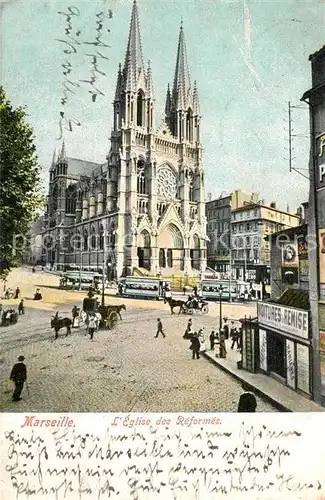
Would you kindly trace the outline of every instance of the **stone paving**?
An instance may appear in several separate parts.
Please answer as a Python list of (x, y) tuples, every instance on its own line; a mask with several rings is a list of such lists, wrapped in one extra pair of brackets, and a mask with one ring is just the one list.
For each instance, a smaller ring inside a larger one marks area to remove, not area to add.
[[(161, 302), (123, 299), (127, 308), (122, 314), (123, 320), (118, 322), (114, 330), (101, 330), (95, 333), (94, 342), (85, 335), (85, 328), (73, 329), (73, 334), (67, 337), (62, 330), (56, 342), (50, 327), (51, 314), (59, 307), (60, 315), (70, 315), (73, 303), (81, 303), (84, 294), (60, 292), (52, 287), (41, 291), (47, 299), (39, 303), (26, 301), (27, 310), (16, 325), (1, 328), (0, 385), (0, 411), (104, 412), (202, 412), (222, 412), (235, 411), (242, 390), (239, 382), (210, 363), (202, 357), (198, 360), (192, 360), (188, 341), (182, 338), (189, 317), (184, 315), (171, 315), (168, 306)], [(28, 369), (28, 383), (22, 394), (23, 399), (18, 403), (11, 402), (12, 383), (8, 380), (11, 368), (21, 353), (25, 356)], [(217, 305), (213, 303), (209, 315), (196, 314), (193, 318), (194, 329), (205, 327), (206, 337), (218, 326)], [(52, 277), (31, 275), (23, 271), (19, 273), (19, 283), (24, 282), (25, 296), (31, 295), (32, 291), (43, 279), (44, 283)], [(167, 338), (154, 338), (158, 315), (162, 320)], [(258, 411), (277, 411), (269, 404), (258, 398)], [(238, 311), (230, 308), (226, 313), (242, 315), (241, 305)], [(119, 303), (121, 299), (108, 297), (106, 303)]]

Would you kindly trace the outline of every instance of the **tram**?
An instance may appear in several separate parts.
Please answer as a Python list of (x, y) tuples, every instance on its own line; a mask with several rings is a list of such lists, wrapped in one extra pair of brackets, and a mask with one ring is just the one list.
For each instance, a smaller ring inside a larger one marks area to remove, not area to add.
[(154, 299), (157, 300), (164, 298), (166, 289), (171, 289), (171, 284), (170, 280), (166, 280), (157, 278), (141, 277), (136, 277), (131, 276), (120, 279), (118, 283), (118, 295), (125, 297), (136, 298)]
[(201, 281), (199, 294), (204, 300), (213, 301), (219, 301), (220, 299), (225, 301), (229, 300), (231, 295), (231, 300), (237, 300), (243, 297), (245, 290), (250, 291), (250, 284), (246, 282), (237, 280), (226, 280), (206, 279)]

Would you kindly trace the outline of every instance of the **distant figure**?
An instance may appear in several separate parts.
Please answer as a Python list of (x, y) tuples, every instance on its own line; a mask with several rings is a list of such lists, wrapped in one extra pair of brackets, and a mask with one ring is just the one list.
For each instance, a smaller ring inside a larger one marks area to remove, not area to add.
[(210, 343), (210, 350), (213, 351), (214, 349), (215, 333), (216, 332), (212, 331), (209, 337)]
[(23, 357), (25, 356), (19, 356), (18, 359), (18, 363), (16, 363), (12, 369), (10, 376), (10, 380), (14, 381), (15, 387), (12, 398), (13, 401), (20, 401), (21, 397), (20, 396), (23, 389), (24, 384), (27, 379), (27, 370), (26, 366), (23, 362), (25, 358)]
[(183, 294), (185, 297), (186, 293), (186, 288), (184, 285), (183, 290)]
[(33, 266), (32, 269), (32, 273), (35, 273), (35, 266)]
[(157, 338), (159, 334), (160, 332), (165, 339), (165, 334), (164, 334), (162, 322), (161, 322), (160, 318), (157, 318), (157, 333), (155, 337), (153, 338)]
[(185, 332), (183, 336), (184, 339), (186, 339), (190, 338), (192, 330), (192, 321), (191, 317), (188, 321), (188, 322)]
[(205, 352), (206, 350), (206, 345), (204, 335), (203, 329), (200, 329), (199, 334), (198, 332), (198, 337), (200, 344), (200, 352)]
[(190, 348), (192, 351), (192, 358), (194, 361), (195, 357), (198, 359), (200, 358), (200, 348), (201, 346), (200, 341), (198, 337), (198, 333), (197, 335), (196, 331), (191, 339), (191, 343)]
[(97, 323), (96, 318), (94, 314), (92, 314), (89, 316), (88, 325), (88, 332), (90, 336), (91, 341), (93, 338), (94, 333), (97, 327)]
[(238, 412), (254, 412), (256, 411), (257, 403), (255, 395), (252, 392), (252, 387), (248, 384), (244, 382), (242, 385), (242, 390), (243, 388), (244, 392), (240, 397), (238, 407)]
[(248, 288), (245, 288), (244, 293), (244, 301), (245, 301), (247, 302), (249, 298), (249, 293), (247, 289)]
[(220, 358), (224, 358), (225, 360), (227, 353), (225, 341), (225, 334), (222, 330), (220, 333), (219, 342), (219, 349), (220, 355), (219, 353)]
[(79, 317), (80, 309), (75, 305), (72, 310), (72, 327), (74, 328), (78, 328), (79, 326)]
[(43, 274), (44, 271), (44, 266), (42, 264), (41, 270)]
[(24, 301), (22, 298), (18, 306), (18, 311), (19, 315), (22, 314), (24, 314)]
[(37, 288), (35, 293), (34, 296), (34, 300), (41, 300), (42, 298), (42, 293), (41, 295), (40, 290), (41, 289)]
[(228, 319), (227, 318), (223, 318), (224, 322), (223, 328), (224, 334), (224, 335), (225, 340), (228, 340), (229, 336), (229, 327), (227, 323)]
[(18, 286), (15, 291), (14, 298), (15, 299), (19, 299), (21, 294), (21, 292)]

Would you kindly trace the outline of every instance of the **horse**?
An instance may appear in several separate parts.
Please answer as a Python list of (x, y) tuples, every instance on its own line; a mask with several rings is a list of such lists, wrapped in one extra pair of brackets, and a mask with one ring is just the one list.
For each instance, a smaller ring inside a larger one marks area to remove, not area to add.
[(174, 314), (174, 310), (173, 312), (174, 307), (180, 307), (179, 311), (178, 315), (179, 314), (183, 311), (185, 303), (184, 301), (180, 300), (176, 300), (171, 297), (165, 297), (164, 301), (165, 305), (167, 302), (169, 305), (171, 310), (171, 314)]
[(55, 339), (59, 338), (58, 337), (58, 333), (60, 329), (65, 327), (67, 329), (66, 334), (67, 337), (70, 332), (71, 335), (71, 329), (72, 321), (71, 319), (67, 317), (63, 318), (60, 318), (57, 312), (56, 314), (51, 320), (51, 328), (54, 328), (55, 332)]

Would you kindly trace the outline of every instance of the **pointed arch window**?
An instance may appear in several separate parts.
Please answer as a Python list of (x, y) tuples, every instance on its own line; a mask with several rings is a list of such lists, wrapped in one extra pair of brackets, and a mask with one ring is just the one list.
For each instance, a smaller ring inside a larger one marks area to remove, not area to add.
[(76, 193), (73, 186), (71, 185), (67, 188), (66, 193), (66, 213), (69, 214), (75, 214), (76, 210)]
[(144, 95), (141, 89), (138, 93), (137, 96), (137, 117), (136, 122), (137, 126), (144, 126), (144, 113), (145, 109), (144, 102)]
[(104, 230), (102, 225), (100, 225), (99, 232), (99, 249), (102, 250), (104, 249)]
[(97, 243), (96, 232), (94, 228), (92, 228), (91, 233), (91, 250), (95, 250), (97, 247)]
[(189, 200), (190, 202), (194, 202), (194, 183), (193, 174), (190, 170), (188, 178), (189, 180)]
[(88, 234), (87, 230), (84, 230), (83, 237), (83, 246), (85, 251), (89, 250), (88, 249)]
[(187, 111), (186, 116), (186, 139), (191, 142), (193, 139), (193, 113), (191, 108), (190, 107)]
[(145, 161), (141, 159), (137, 163), (137, 193), (140, 194), (147, 194), (147, 183), (145, 165)]

